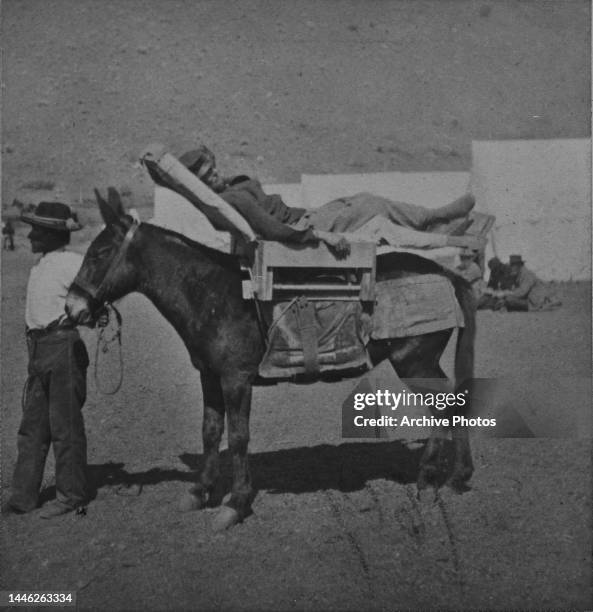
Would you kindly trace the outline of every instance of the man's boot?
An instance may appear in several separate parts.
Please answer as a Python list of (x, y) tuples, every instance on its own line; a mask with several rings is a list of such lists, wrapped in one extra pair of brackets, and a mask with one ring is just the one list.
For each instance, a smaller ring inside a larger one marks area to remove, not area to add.
[(475, 199), (473, 195), (468, 193), (463, 196), (444, 206), (431, 210), (434, 217), (433, 223), (447, 221), (467, 216), (475, 206)]

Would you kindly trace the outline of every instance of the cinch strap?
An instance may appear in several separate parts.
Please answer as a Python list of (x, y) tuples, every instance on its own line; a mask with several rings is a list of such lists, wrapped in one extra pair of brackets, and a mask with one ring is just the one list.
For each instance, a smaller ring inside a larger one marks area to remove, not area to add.
[(303, 353), (305, 374), (315, 374), (319, 372), (318, 351), (318, 342), (315, 317), (315, 309), (313, 303), (309, 301), (304, 296), (298, 298), (295, 304), (297, 319), (299, 327), (303, 349)]

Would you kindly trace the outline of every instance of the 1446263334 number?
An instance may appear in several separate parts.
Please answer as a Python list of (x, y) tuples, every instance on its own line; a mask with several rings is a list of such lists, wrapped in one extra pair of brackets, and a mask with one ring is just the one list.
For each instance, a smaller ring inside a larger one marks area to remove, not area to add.
[(76, 606), (76, 593), (63, 591), (13, 591), (2, 591), (0, 594), (0, 607), (9, 606), (23, 606), (45, 605)]

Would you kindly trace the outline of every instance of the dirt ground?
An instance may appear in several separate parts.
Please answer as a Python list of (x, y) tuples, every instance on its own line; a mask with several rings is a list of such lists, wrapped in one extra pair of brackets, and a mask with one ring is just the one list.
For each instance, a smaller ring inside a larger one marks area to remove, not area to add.
[[(417, 499), (414, 485), (420, 448), (414, 441), (344, 440), (341, 436), (341, 403), (355, 382), (280, 385), (255, 389), (251, 423), (251, 468), (258, 492), (251, 517), (228, 533), (214, 535), (210, 528), (213, 511), (181, 514), (175, 509), (201, 461), (201, 396), (199, 380), (178, 337), (147, 300), (135, 294), (122, 301), (124, 382), (113, 397), (100, 394), (94, 376), (95, 331), (84, 331), (91, 359), (86, 419), (94, 499), (85, 516), (42, 521), (36, 512), (23, 517), (2, 515), (1, 590), (76, 590), (81, 610), (224, 610), (511, 609), (591, 609), (592, 489), (590, 423), (559, 438), (473, 438), (475, 471), (470, 492), (458, 496), (447, 490)], [(3, 78), (2, 174), (4, 207), (24, 188), (36, 190), (50, 183), (84, 203), (94, 185), (127, 187), (131, 202), (145, 203), (150, 187), (135, 164), (137, 153), (150, 141), (161, 140), (180, 153), (201, 137), (215, 148), (226, 171), (255, 173), (266, 182), (297, 180), (301, 172), (470, 169), (470, 139), (578, 137), (590, 136), (590, 15), (588, 2), (398, 2), (159, 2), (132, 0), (121, 2), (6, 0), (2, 4)], [(555, 312), (526, 314), (478, 313), (476, 376), (526, 382), (516, 394), (517, 407), (529, 406), (539, 422), (572, 423), (590, 406), (591, 346), (591, 290), (587, 282), (557, 285), (565, 305)], [(27, 273), (34, 261), (20, 227), (16, 251), (2, 253), (2, 501), (9, 491), (26, 365), (23, 316)], [(99, 383), (108, 388), (117, 376), (117, 355), (110, 351), (99, 363)], [(534, 405), (541, 379), (561, 391)], [(53, 495), (53, 461), (46, 470), (44, 501)], [(96, 229), (89, 227), (78, 240), (88, 239)], [(231, 466), (225, 452), (227, 485)]]

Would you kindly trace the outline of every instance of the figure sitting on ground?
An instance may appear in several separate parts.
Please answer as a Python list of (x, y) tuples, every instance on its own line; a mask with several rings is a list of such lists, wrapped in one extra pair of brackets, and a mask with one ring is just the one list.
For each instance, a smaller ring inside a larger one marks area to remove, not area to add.
[(498, 295), (503, 301), (503, 304), (507, 311), (539, 311), (555, 309), (561, 305), (561, 301), (551, 294), (548, 287), (530, 270), (524, 264), (521, 255), (510, 255), (509, 264), (513, 281), (513, 288), (501, 290)]
[[(346, 240), (364, 240), (406, 248), (435, 248), (447, 246), (466, 247), (478, 250), (484, 246), (484, 240), (476, 237), (459, 235), (470, 223), (467, 218), (475, 203), (474, 197), (468, 194), (445, 206), (435, 209), (394, 201), (367, 193), (363, 193), (335, 200), (315, 209), (288, 207), (279, 195), (267, 195), (258, 180), (242, 175), (224, 179), (218, 173), (214, 154), (204, 145), (179, 157), (179, 161), (245, 218), (256, 233), (264, 239), (298, 244), (315, 243), (321, 240), (340, 251)], [(159, 184), (163, 184), (162, 179), (149, 168), (152, 178)]]
[(487, 285), (478, 301), (477, 305), (478, 309), (486, 309), (499, 310), (504, 307), (503, 291), (512, 289), (514, 283), (514, 279), (509, 265), (504, 263), (497, 257), (493, 257), (488, 262), (488, 267), (490, 271), (490, 275)]

